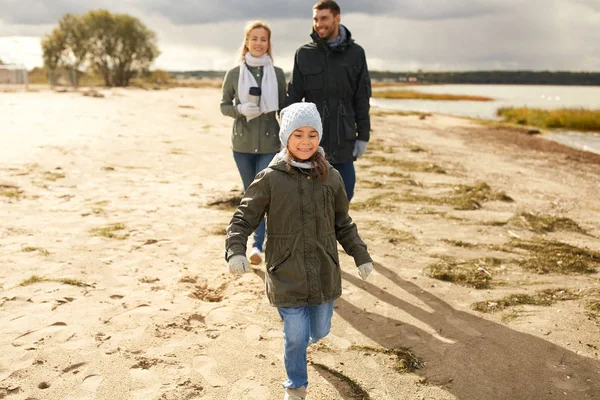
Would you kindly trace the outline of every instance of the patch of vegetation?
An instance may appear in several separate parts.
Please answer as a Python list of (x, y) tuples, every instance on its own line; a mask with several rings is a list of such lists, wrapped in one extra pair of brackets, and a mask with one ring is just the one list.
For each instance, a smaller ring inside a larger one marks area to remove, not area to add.
[(32, 275), (31, 277), (21, 282), (18, 286), (27, 286), (43, 282), (54, 282), (66, 284), (70, 285), (84, 287), (89, 285), (79, 280), (67, 278), (49, 278), (36, 275)]
[(179, 149), (173, 149), (168, 153), (175, 155), (184, 155), (188, 154), (185, 150)]
[(44, 179), (48, 181), (56, 181), (56, 180), (65, 178), (66, 175), (63, 173), (57, 172), (53, 172), (46, 171), (43, 175)]
[(573, 246), (562, 242), (541, 240), (537, 239), (530, 240), (512, 239), (508, 244), (509, 247), (531, 251), (531, 257), (520, 261), (520, 265), (525, 268), (533, 270), (540, 274), (556, 273), (563, 274), (588, 274), (596, 272), (596, 268), (600, 265), (600, 253), (598, 252)]
[(386, 240), (390, 243), (395, 244), (402, 242), (415, 242), (416, 240), (415, 236), (412, 233), (383, 225), (380, 221), (366, 221), (365, 226), (371, 229), (375, 230), (379, 233), (384, 235)]
[(496, 200), (506, 202), (511, 202), (515, 201), (502, 191), (498, 192), (492, 190), (490, 186), (485, 182), (481, 182), (474, 186), (462, 185), (455, 187), (454, 193), (444, 199), (445, 203), (453, 205), (455, 210), (472, 210), (481, 208), (481, 203)]
[(386, 184), (380, 181), (360, 180), (360, 184), (363, 185), (368, 188), (381, 188), (386, 186)]
[(407, 171), (422, 172), (446, 174), (446, 171), (441, 167), (433, 163), (427, 162), (422, 162), (401, 160), (397, 160), (389, 157), (372, 155), (367, 155), (363, 157), (376, 165), (391, 166), (391, 167), (400, 168)]
[(524, 316), (530, 315), (531, 313), (525, 311), (520, 309), (510, 309), (503, 313), (501, 317), (501, 321), (504, 323), (508, 323), (521, 317)]
[(379, 151), (387, 153), (393, 153), (395, 149), (391, 146), (385, 146), (383, 140), (375, 140), (377, 141), (373, 141), (373, 143), (369, 142), (369, 150), (370, 152)]
[[(390, 211), (395, 209), (394, 203), (396, 203), (399, 199), (397, 194), (392, 192), (386, 192), (374, 196), (362, 202), (356, 202), (350, 203), (350, 208), (354, 210), (386, 211)], [(391, 202), (392, 204), (385, 202), (387, 201)]]
[(587, 232), (580, 227), (576, 222), (569, 218), (552, 216), (553, 215), (538, 215), (526, 212), (523, 212), (516, 215), (508, 221), (511, 225), (529, 230), (536, 233), (544, 233), (562, 231), (566, 231), (587, 234)]
[(313, 351), (317, 351), (327, 353), (336, 353), (336, 350), (324, 342), (320, 341), (310, 346), (313, 348)]
[(396, 110), (377, 108), (373, 108), (369, 111), (370, 116), (417, 116), (422, 119), (426, 119), (424, 118), (433, 115), (430, 113), (414, 111), (406, 111)]
[(47, 250), (39, 247), (27, 246), (23, 248), (22, 247), (22, 252), (32, 252), (37, 251), (41, 253), (42, 255), (47, 256), (50, 254)]
[(561, 128), (582, 131), (596, 131), (600, 130), (600, 109), (593, 110), (581, 108), (573, 109), (565, 108), (549, 110), (533, 108), (517, 107), (504, 107), (497, 110), (497, 115), (501, 117), (506, 121), (522, 125), (532, 126), (551, 129), (556, 128)]
[(220, 198), (207, 203), (208, 206), (217, 208), (222, 210), (233, 211), (240, 205), (243, 196), (244, 195), (240, 194), (229, 197)]
[(367, 391), (361, 387), (358, 383), (351, 378), (342, 373), (331, 368), (323, 364), (317, 363), (312, 363), (310, 364), (318, 369), (323, 370), (340, 380), (347, 384), (351, 392), (352, 399), (361, 400), (370, 400), (371, 398)]
[(373, 139), (369, 141), (369, 146), (368, 146), (370, 151), (383, 151), (384, 147), (384, 141), (380, 139)]
[(481, 258), (464, 261), (459, 261), (448, 259), (443, 259), (434, 264), (427, 266), (424, 270), (427, 275), (435, 279), (459, 284), (459, 285), (481, 289), (489, 288), (492, 277), (492, 271), (501, 265), (503, 261), (496, 258)]
[(372, 97), (376, 98), (397, 99), (431, 100), (454, 101), (464, 100), (469, 101), (493, 101), (493, 99), (488, 97), (480, 96), (464, 95), (442, 94), (428, 93), (410, 90), (402, 90), (390, 89), (388, 90), (381, 90), (373, 91)]
[(479, 223), (479, 224), (485, 226), (504, 226), (508, 224), (508, 222), (506, 221), (484, 221)]
[(586, 305), (586, 309), (593, 312), (600, 312), (600, 300), (591, 300), (593, 301), (589, 301)]
[(76, 279), (64, 278), (60, 278), (56, 279), (53, 279), (53, 281), (57, 282), (74, 286), (81, 286), (79, 287), (89, 286), (88, 284), (82, 281)]
[(475, 244), (458, 240), (446, 239), (442, 239), (443, 242), (450, 244), (457, 247), (468, 248), (474, 248), (478, 246), (479, 245)]
[(397, 358), (394, 368), (397, 372), (402, 373), (414, 372), (414, 371), (423, 367), (423, 361), (418, 357), (408, 348), (397, 348), (391, 349), (371, 347), (371, 346), (352, 345), (347, 349), (358, 351), (365, 351), (390, 355), (395, 355)]
[(573, 291), (569, 289), (557, 288), (559, 289), (549, 289), (538, 291), (533, 294), (512, 294), (501, 299), (497, 300), (488, 300), (475, 303), (471, 305), (471, 309), (484, 313), (491, 313), (501, 311), (507, 308), (522, 305), (549, 306), (559, 301), (574, 300), (581, 298), (581, 293)]
[(218, 236), (225, 236), (227, 233), (226, 227), (215, 227), (211, 229), (207, 232), (211, 235)]
[(494, 191), (485, 183), (479, 183), (474, 186), (460, 185), (455, 187), (453, 192), (445, 196), (437, 198), (411, 193), (405, 194), (401, 201), (423, 203), (437, 205), (450, 205), (456, 210), (473, 210), (482, 208), (482, 203), (487, 201), (496, 200), (508, 202), (514, 201), (503, 192), (498, 192)]
[(128, 234), (120, 235), (114, 232), (117, 232), (123, 230), (127, 227), (122, 223), (116, 223), (105, 227), (92, 229), (91, 232), (97, 236), (100, 236), (108, 238), (122, 240), (128, 237)]
[(426, 150), (421, 147), (417, 145), (410, 145), (406, 148), (411, 152), (425, 152)]
[(5, 197), (11, 200), (20, 200), (22, 197), (23, 191), (15, 187), (0, 187), (0, 196)]

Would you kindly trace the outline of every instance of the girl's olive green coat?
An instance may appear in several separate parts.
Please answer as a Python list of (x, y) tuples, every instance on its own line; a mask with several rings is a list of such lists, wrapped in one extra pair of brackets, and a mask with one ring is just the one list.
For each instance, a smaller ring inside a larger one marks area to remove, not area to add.
[[(228, 71), (225, 76), (222, 89), (222, 99), (220, 104), (221, 114), (234, 118), (232, 136), (232, 148), (234, 152), (261, 154), (276, 153), (280, 150), (279, 131), (279, 126), (276, 116), (276, 112), (265, 113), (247, 122), (245, 116), (239, 113), (236, 106), (240, 103), (239, 97), (237, 92), (240, 68), (249, 68), (260, 87), (262, 81), (263, 67), (247, 67), (245, 63)], [(286, 96), (286, 87), (285, 76), (281, 68), (274, 67), (277, 80), (279, 103), (279, 110), (285, 106)]]
[(268, 168), (259, 173), (247, 190), (227, 229), (226, 260), (235, 255), (245, 255), (248, 237), (267, 214), (266, 274), (265, 279), (267, 297), (273, 306), (284, 307), (322, 304), (333, 300), (342, 294), (341, 273), (336, 242), (341, 244), (347, 254), (353, 257), (357, 266), (372, 261), (365, 244), (360, 238), (356, 227), (348, 213), (348, 203), (342, 179), (338, 171), (330, 166), (328, 178), (322, 183), (306, 170), (293, 167), (288, 169), (285, 161), (278, 154)]

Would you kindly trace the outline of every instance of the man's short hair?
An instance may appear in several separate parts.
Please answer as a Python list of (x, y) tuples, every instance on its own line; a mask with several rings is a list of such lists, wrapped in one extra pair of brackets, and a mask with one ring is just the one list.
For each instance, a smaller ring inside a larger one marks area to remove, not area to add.
[(334, 1), (332, 0), (322, 0), (317, 3), (313, 6), (313, 10), (323, 10), (327, 9), (331, 11), (334, 16), (339, 15), (341, 12), (340, 6)]

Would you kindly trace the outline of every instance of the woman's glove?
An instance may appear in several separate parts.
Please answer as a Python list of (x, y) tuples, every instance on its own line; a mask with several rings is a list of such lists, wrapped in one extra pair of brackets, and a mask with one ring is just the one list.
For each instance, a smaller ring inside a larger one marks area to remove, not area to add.
[(247, 120), (250, 120), (260, 115), (260, 109), (255, 103), (251, 102), (247, 102), (247, 103), (238, 104), (237, 107), (238, 112), (246, 117)]
[(247, 258), (243, 255), (234, 255), (229, 259), (228, 264), (229, 272), (236, 275), (240, 275), (244, 273), (249, 272), (249, 263)]
[(363, 155), (366, 151), (368, 142), (366, 141), (360, 140), (356, 140), (354, 146), (353, 152), (352, 153), (353, 157), (357, 159)]
[(370, 263), (366, 263), (359, 266), (358, 267), (360, 277), (364, 280), (366, 280), (370, 273), (372, 272), (373, 268), (373, 264), (369, 262)]

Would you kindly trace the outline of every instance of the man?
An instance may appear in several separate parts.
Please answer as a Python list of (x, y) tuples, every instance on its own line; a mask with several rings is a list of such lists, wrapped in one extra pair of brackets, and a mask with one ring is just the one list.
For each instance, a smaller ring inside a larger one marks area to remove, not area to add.
[(340, 7), (334, 0), (319, 1), (313, 8), (313, 21), (312, 42), (302, 46), (296, 51), (292, 77), (289, 83), (287, 104), (304, 101), (316, 104), (323, 122), (323, 137), (321, 142), (330, 162), (340, 173), (344, 181), (348, 200), (352, 199), (356, 180), (355, 176), (354, 161), (365, 153), (370, 134), (369, 99), (371, 95), (371, 85), (364, 49), (354, 42), (348, 29), (341, 22)]

